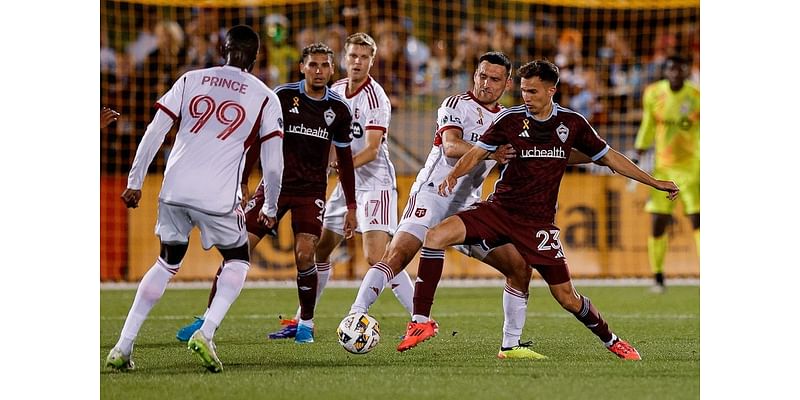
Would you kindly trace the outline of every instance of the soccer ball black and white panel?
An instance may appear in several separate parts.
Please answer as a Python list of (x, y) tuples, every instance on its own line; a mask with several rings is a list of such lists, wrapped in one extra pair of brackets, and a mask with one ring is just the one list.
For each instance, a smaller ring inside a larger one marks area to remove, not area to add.
[(364, 354), (369, 352), (376, 347), (380, 339), (380, 329), (378, 321), (371, 316), (365, 313), (355, 313), (347, 316), (341, 321), (337, 329), (338, 340), (344, 349), (353, 354)]

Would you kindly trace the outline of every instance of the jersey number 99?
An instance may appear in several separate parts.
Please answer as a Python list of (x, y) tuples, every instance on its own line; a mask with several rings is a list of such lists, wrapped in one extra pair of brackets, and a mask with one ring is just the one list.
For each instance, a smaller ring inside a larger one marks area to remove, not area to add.
[(245, 109), (239, 104), (233, 101), (228, 100), (224, 101), (217, 106), (213, 98), (206, 95), (198, 95), (191, 99), (189, 105), (189, 112), (191, 117), (197, 120), (189, 131), (197, 134), (213, 115), (225, 127), (216, 137), (221, 140), (225, 140), (244, 122), (246, 115)]

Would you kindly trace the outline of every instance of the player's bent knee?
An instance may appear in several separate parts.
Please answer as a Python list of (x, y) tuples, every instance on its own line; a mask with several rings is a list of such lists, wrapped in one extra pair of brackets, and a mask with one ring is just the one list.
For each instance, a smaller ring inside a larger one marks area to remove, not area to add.
[(449, 234), (447, 229), (443, 229), (439, 226), (429, 229), (426, 234), (424, 242), (424, 246), (429, 248), (438, 249), (443, 249), (453, 243), (449, 243)]
[(382, 260), (383, 259), (372, 254), (368, 254), (366, 258), (368, 264), (370, 265), (374, 265)]
[(225, 261), (234, 260), (240, 260), (249, 262), (250, 260), (249, 247), (247, 243), (243, 245), (235, 248), (225, 249), (219, 249), (219, 250)]
[(184, 257), (186, 253), (188, 248), (188, 244), (170, 244), (162, 243), (160, 251), (160, 257), (164, 260), (170, 265), (176, 265), (180, 264)]

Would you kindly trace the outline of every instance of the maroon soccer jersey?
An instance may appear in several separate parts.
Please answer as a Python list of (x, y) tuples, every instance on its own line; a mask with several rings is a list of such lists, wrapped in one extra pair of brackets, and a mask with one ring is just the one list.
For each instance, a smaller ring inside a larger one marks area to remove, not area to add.
[(517, 156), (508, 163), (496, 185), (491, 199), (504, 207), (512, 215), (532, 221), (552, 223), (555, 217), (557, 199), (561, 180), (565, 171), (571, 148), (576, 148), (596, 161), (604, 156), (609, 148), (607, 144), (580, 114), (554, 103), (552, 115), (545, 121), (536, 121), (524, 105), (512, 107), (502, 112), (476, 145), (488, 151), (495, 151), (498, 146), (510, 143), (517, 152)]
[[(337, 92), (326, 89), (326, 95), (321, 99), (313, 99), (306, 94), (304, 89), (305, 81), (301, 81), (278, 86), (275, 90), (281, 104), (283, 118), (284, 140), (283, 144), (284, 166), (281, 195), (310, 196), (325, 194), (327, 183), (327, 168), (331, 143), (340, 146), (350, 146), (352, 117), (349, 107)], [(252, 157), (258, 159), (258, 152), (250, 152), (244, 177), (249, 176)]]

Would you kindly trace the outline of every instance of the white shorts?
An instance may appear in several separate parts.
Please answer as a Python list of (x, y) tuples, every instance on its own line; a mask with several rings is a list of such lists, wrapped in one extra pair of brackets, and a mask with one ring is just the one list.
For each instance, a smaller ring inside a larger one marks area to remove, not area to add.
[(193, 227), (197, 226), (200, 231), (202, 247), (206, 250), (214, 246), (220, 249), (238, 248), (246, 243), (248, 239), (245, 222), (245, 216), (241, 206), (237, 206), (233, 211), (225, 215), (219, 216), (212, 215), (183, 206), (170, 205), (159, 201), (158, 210), (158, 216), (155, 231), (156, 235), (160, 237), (161, 242), (167, 244), (187, 244), (189, 240), (189, 234)]
[(398, 231), (403, 231), (411, 234), (417, 237), (420, 241), (424, 241), (424, 237), (428, 230), (438, 224), (444, 219), (463, 209), (467, 209), (465, 204), (453, 202), (437, 193), (422, 191), (410, 194), (407, 204), (403, 212)]
[[(397, 227), (397, 189), (384, 189), (382, 190), (356, 190), (356, 199), (357, 205), (356, 214), (358, 226), (356, 232), (361, 233), (371, 231), (383, 231), (392, 235)], [(346, 202), (341, 184), (337, 185), (326, 204), (323, 223), (323, 228), (344, 236), (344, 223), (346, 212)]]
[[(446, 218), (460, 211), (467, 209), (467, 205), (450, 201), (445, 197), (441, 196), (437, 193), (422, 191), (410, 195), (408, 202), (403, 213), (402, 219), (397, 230), (405, 232), (417, 237), (420, 241), (424, 242), (425, 236), (428, 230), (437, 225)], [(493, 249), (483, 244), (479, 245), (458, 245), (453, 247), (460, 252), (471, 257), (482, 261)]]

